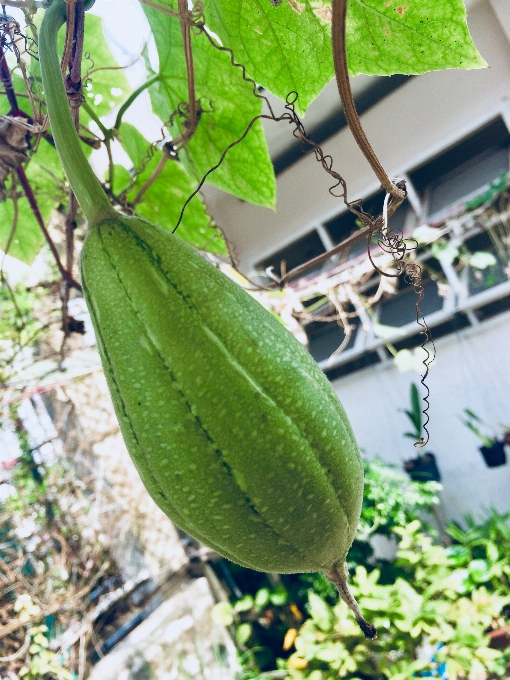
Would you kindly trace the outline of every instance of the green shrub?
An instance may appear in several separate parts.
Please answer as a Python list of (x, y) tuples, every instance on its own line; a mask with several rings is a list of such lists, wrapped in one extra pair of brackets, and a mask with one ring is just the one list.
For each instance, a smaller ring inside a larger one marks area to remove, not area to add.
[(420, 523), (415, 521), (405, 528), (395, 527), (394, 531), (400, 538), (396, 562), (409, 577), (397, 577), (392, 584), (384, 585), (379, 582), (380, 571), (376, 569), (369, 574), (363, 566), (358, 566), (352, 581), (352, 589), (365, 615), (378, 628), (378, 638), (372, 642), (361, 639), (355, 623), (342, 601), (333, 608), (315, 593), (309, 592), (310, 618), (303, 624), (295, 641), (296, 652), (286, 661), (290, 676), (296, 680), (331, 680), (338, 677), (353, 678), (363, 677), (401, 680), (414, 677), (424, 671), (437, 675), (441, 665), (445, 664), (449, 680), (475, 673), (503, 675), (509, 671), (507, 654), (489, 647), (491, 628), (500, 626), (502, 612), (510, 603), (510, 589), (506, 579), (498, 581), (499, 574), (508, 572), (508, 558), (494, 555), (487, 572), (481, 572), (478, 558), (460, 567), (454, 550), (434, 544), (430, 536), (422, 533)]
[[(329, 605), (333, 605), (339, 600), (336, 588), (320, 573), (282, 576), (282, 585), (275, 587), (269, 583), (260, 584), (260, 574), (232, 566), (238, 578), (240, 571), (254, 577), (253, 582), (258, 584), (250, 593), (231, 605), (222, 603), (223, 609), (217, 608), (216, 617), (223, 616), (224, 622), (235, 627), (237, 641), (244, 653), (243, 662), (246, 672), (258, 674), (262, 670), (274, 669), (278, 655), (285, 657), (290, 655), (294, 633), (308, 615), (309, 591), (315, 593)], [(369, 538), (375, 535), (394, 536), (392, 530), (398, 527), (404, 527), (419, 517), (427, 516), (438, 502), (437, 494), (441, 486), (434, 482), (412, 482), (397, 468), (377, 458), (370, 461), (365, 461), (365, 485), (363, 506), (359, 531), (348, 556), (348, 561), (351, 572), (359, 565), (367, 565), (369, 569), (378, 568), (382, 574), (380, 583), (394, 582), (398, 574), (405, 574), (404, 570), (393, 561), (375, 560)], [(286, 663), (283, 657), (279, 665)]]

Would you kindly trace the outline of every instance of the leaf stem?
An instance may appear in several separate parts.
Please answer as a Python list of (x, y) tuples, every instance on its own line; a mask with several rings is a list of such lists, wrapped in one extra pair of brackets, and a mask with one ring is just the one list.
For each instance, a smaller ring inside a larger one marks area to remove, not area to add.
[(0, 43), (0, 78), (5, 88), (5, 93), (6, 93), (11, 111), (17, 111), (18, 109), (17, 97), (13, 87), (12, 79), (3, 48)]
[(45, 225), (35, 196), (22, 166), (16, 167), (16, 173), (32, 211), (36, 219), (55, 260), (58, 269), (63, 278), (69, 286), (73, 287), (81, 291), (82, 287), (65, 268), (61, 262), (60, 257), (51, 237)]
[(64, 86), (57, 50), (57, 39), (59, 28), (64, 24), (66, 15), (66, 3), (62, 0), (54, 0), (53, 4), (46, 10), (41, 26), (39, 38), (39, 53), (43, 83), (49, 118), (55, 142), (61, 163), (79, 203), (90, 225), (95, 224), (103, 220), (117, 215), (105, 194), (98, 179), (93, 172), (86, 158), (80, 143), (71, 114)]
[(91, 106), (89, 105), (87, 101), (83, 101), (81, 104), (82, 107), (87, 113), (90, 117), (98, 126), (105, 139), (111, 136), (111, 131), (106, 128)]
[(395, 208), (405, 199), (406, 193), (391, 181), (372, 148), (364, 131), (355, 107), (349, 80), (346, 49), (346, 24), (347, 0), (333, 0), (332, 7), (332, 30), (333, 54), (337, 84), (347, 122), (353, 136), (383, 187), (394, 199), (393, 204), (398, 204)]
[(178, 0), (179, 16), (185, 56), (187, 73), (188, 97), (188, 117), (185, 123), (185, 129), (177, 144), (180, 149), (191, 139), (198, 125), (198, 118), (197, 105), (195, 91), (195, 81), (194, 64), (191, 39), (191, 28), (193, 21), (192, 15), (188, 8), (187, 0)]
[(114, 178), (114, 166), (111, 148), (111, 142), (113, 135), (113, 131), (106, 128), (91, 106), (86, 101), (82, 101), (81, 106), (98, 126), (104, 138), (102, 141), (105, 145), (109, 161), (108, 174), (108, 183), (111, 190), (113, 188)]
[(163, 170), (166, 164), (170, 157), (167, 151), (164, 148), (163, 154), (159, 162), (151, 176), (147, 180), (137, 193), (131, 204), (133, 208), (142, 200), (143, 196), (156, 180), (159, 176)]
[(159, 75), (157, 74), (151, 78), (150, 78), (143, 83), (135, 90), (131, 94), (121, 106), (118, 111), (114, 126), (112, 127), (116, 130), (119, 130), (122, 120), (123, 116), (127, 110), (141, 93), (146, 89), (159, 80)]

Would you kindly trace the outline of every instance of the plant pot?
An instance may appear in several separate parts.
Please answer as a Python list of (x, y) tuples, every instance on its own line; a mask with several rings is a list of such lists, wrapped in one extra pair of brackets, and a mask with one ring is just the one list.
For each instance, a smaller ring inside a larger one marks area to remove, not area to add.
[(488, 468), (498, 467), (506, 464), (507, 461), (504, 442), (500, 441), (495, 441), (490, 447), (482, 446), (479, 449), (484, 459)]
[(427, 452), (422, 455), (404, 462), (404, 468), (412, 480), (422, 482), (433, 481), (440, 482), (441, 478), (439, 470), (437, 466), (435, 455), (431, 452)]
[(490, 642), (489, 647), (502, 650), (507, 649), (510, 645), (510, 626), (506, 626), (489, 632)]

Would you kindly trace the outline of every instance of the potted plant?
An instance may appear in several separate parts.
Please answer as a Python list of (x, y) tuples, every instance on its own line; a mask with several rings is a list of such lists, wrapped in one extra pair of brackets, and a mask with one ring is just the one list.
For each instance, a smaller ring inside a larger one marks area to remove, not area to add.
[[(404, 469), (413, 481), (418, 481), (422, 482), (433, 481), (440, 482), (441, 478), (435, 456), (432, 452), (426, 451), (415, 458), (404, 461)], [(419, 391), (416, 384), (412, 383), (410, 389), (410, 398), (411, 406), (409, 410), (399, 409), (406, 414), (410, 421), (412, 426), (412, 431), (405, 432), (404, 436), (412, 439), (416, 442), (422, 441), (424, 429), (423, 415), (421, 407)]]
[(483, 443), (479, 448), (487, 466), (491, 468), (505, 465), (507, 461), (505, 446), (510, 446), (510, 428), (503, 426), (504, 432), (502, 438), (486, 436), (480, 429), (480, 427), (489, 427), (483, 420), (472, 411), (468, 409), (464, 409), (465, 419), (461, 420), (478, 438)]

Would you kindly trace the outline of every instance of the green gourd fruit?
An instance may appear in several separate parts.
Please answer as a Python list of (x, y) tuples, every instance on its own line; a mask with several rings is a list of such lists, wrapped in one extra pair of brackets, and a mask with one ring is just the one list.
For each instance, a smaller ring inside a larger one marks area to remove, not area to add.
[(374, 637), (375, 629), (365, 622), (346, 585), (345, 560), (360, 518), (363, 489), (363, 467), (359, 451), (343, 408), (324, 374), (292, 334), (253, 298), (180, 239), (141, 218), (124, 216), (112, 208), (82, 151), (70, 114), (57, 55), (57, 32), (65, 20), (65, 0), (55, 0), (46, 12), (40, 31), (40, 62), (50, 123), (61, 162), (90, 226), (80, 255), (83, 289), (92, 318), (104, 369), (125, 443), (147, 490), (161, 509), (185, 531), (232, 561), (257, 570), (284, 573), (323, 571), (333, 580), (367, 636)]

